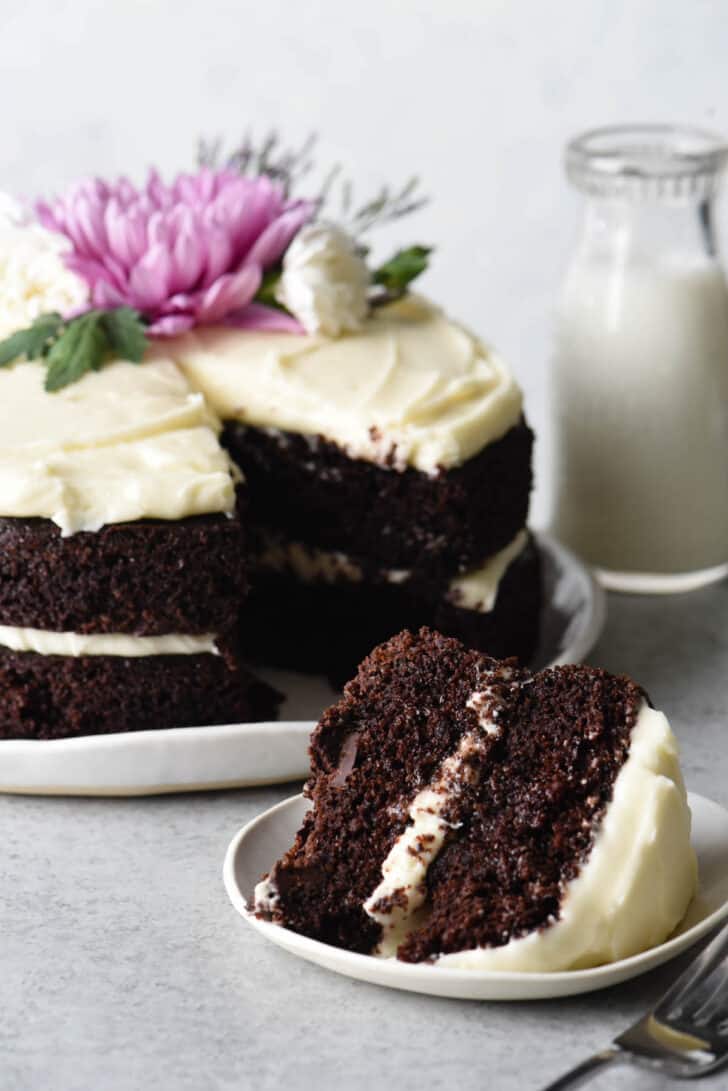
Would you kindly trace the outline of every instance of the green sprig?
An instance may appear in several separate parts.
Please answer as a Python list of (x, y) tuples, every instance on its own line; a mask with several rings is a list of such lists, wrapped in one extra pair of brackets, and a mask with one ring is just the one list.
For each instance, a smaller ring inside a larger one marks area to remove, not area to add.
[(0, 343), (0, 367), (8, 366), (23, 355), (30, 360), (43, 356), (49, 351), (63, 324), (60, 314), (54, 312), (43, 315), (37, 318), (29, 328), (14, 333)]
[(0, 343), (0, 367), (5, 367), (24, 357), (28, 360), (43, 359), (47, 365), (45, 388), (48, 392), (55, 392), (77, 381), (89, 371), (98, 370), (111, 359), (123, 359), (136, 363), (141, 361), (148, 345), (144, 320), (138, 312), (127, 306), (111, 310), (93, 310), (65, 321), (58, 313), (42, 315), (27, 329), (16, 332)]
[(388, 261), (377, 268), (372, 275), (373, 283), (382, 287), (384, 292), (372, 300), (374, 305), (392, 301), (405, 294), (411, 282), (423, 273), (427, 267), (432, 248), (416, 245), (399, 251)]

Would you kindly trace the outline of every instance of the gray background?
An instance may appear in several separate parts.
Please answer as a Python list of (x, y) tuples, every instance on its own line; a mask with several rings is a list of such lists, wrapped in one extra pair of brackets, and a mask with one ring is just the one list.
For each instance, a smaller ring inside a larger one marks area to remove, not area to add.
[[(561, 177), (562, 141), (582, 127), (618, 120), (683, 120), (728, 130), (725, 66), (728, 42), (728, 4), (706, 0), (551, 2), (261, 0), (257, 3), (77, 0), (5, 3), (0, 36), (0, 115), (5, 189), (47, 194), (87, 171), (140, 173), (152, 161), (168, 171), (188, 164), (198, 133), (234, 135), (275, 124), (295, 142), (319, 129), (321, 163), (344, 162), (364, 196), (380, 182), (419, 172), (434, 202), (415, 219), (380, 240), (381, 250), (398, 241), (434, 241), (439, 251), (424, 287), (506, 353), (526, 390), (529, 414), (539, 431), (537, 522), (545, 516), (549, 486), (546, 389), (550, 312), (579, 207)], [(219, 876), (225, 847), (241, 823), (296, 789), (282, 788), (125, 802), (0, 798), (0, 1087), (9, 1091), (167, 1089), (396, 1088), (532, 1089), (605, 1041), (664, 988), (674, 966), (601, 994), (560, 1002), (508, 1006), (442, 1001), (391, 992), (333, 976), (267, 945), (228, 906)], [(724, 738), (727, 700), (728, 586), (669, 599), (610, 598), (610, 623), (591, 661), (636, 675), (670, 716), (682, 742), (688, 786), (728, 805)], [(662, 1081), (619, 1071), (594, 1086), (658, 1088)]]

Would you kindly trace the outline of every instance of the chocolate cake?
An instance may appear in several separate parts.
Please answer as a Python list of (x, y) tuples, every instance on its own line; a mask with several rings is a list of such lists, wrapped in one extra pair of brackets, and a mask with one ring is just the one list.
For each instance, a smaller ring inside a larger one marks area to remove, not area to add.
[[(525, 527), (531, 483), (532, 434), (523, 417), (521, 394), (509, 370), (493, 352), (425, 300), (409, 296), (373, 312), (358, 332), (341, 337), (209, 328), (149, 348), (142, 367), (119, 360), (55, 393), (43, 390), (41, 363), (18, 362), (0, 372), (0, 650), (9, 684), (0, 694), (0, 736), (54, 734), (238, 720), (251, 712), (250, 681), (241, 660), (324, 673), (339, 686), (369, 650), (404, 627), (434, 626), (496, 656), (532, 657), (536, 646), (541, 596), (539, 552)], [(86, 714), (68, 693), (104, 676), (109, 694), (117, 694), (121, 674), (130, 679), (125, 712), (103, 713), (90, 697)], [(133, 694), (156, 674), (161, 692), (143, 711)], [(278, 698), (258, 685), (254, 711), (272, 719)]]
[[(413, 180), (397, 192), (387, 187), (339, 224), (323, 216), (324, 195), (293, 193), (308, 172), (307, 152), (282, 152), (274, 136), (256, 150), (249, 141), (223, 162), (219, 145), (201, 144), (198, 168), (165, 180), (154, 168), (140, 187), (126, 177), (85, 179), (53, 199), (17, 202), (0, 193), (0, 653), (9, 682), (0, 696), (0, 736), (118, 730), (239, 718), (251, 709), (251, 683), (239, 658), (323, 672), (341, 682), (371, 647), (405, 626), (433, 625), (490, 653), (530, 659), (537, 644), (541, 595), (539, 553), (527, 530), (533, 438), (512, 371), (494, 350), (411, 287), (427, 267), (432, 247), (412, 244), (376, 265), (367, 232), (421, 207)], [(85, 716), (72, 687), (104, 686), (115, 701), (121, 675), (129, 679), (127, 713), (103, 714), (94, 693)], [(272, 716), (277, 696), (256, 688), (255, 710)], [(151, 691), (147, 713), (136, 702), (142, 684)]]
[(293, 845), (255, 889), (255, 913), (307, 936), (357, 952), (446, 967), (534, 971), (575, 969), (625, 957), (664, 940), (682, 917), (695, 890), (696, 868), (689, 838), (690, 820), (674, 739), (664, 716), (652, 708), (643, 690), (630, 679), (585, 666), (560, 667), (533, 674), (510, 660), (497, 660), (426, 628), (415, 635), (405, 631), (371, 652), (339, 702), (324, 714), (311, 740), (311, 776), (305, 791), (312, 804)]

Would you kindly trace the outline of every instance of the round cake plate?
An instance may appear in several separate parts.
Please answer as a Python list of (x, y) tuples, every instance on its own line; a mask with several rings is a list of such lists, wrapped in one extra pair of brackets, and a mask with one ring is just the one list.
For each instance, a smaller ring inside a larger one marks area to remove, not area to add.
[(608, 965), (576, 971), (547, 973), (503, 972), (448, 969), (426, 964), (411, 964), (352, 953), (308, 938), (256, 917), (248, 911), (248, 901), (260, 876), (290, 847), (309, 805), (301, 795), (293, 797), (268, 810), (244, 827), (229, 845), (223, 869), (224, 886), (235, 909), (266, 938), (294, 955), (346, 976), (387, 987), (442, 997), (476, 1000), (520, 1001), (560, 997), (598, 990), (631, 979), (671, 959), (703, 937), (728, 916), (728, 812), (719, 805), (693, 793), (689, 797), (693, 820), (692, 838), (699, 865), (699, 889), (678, 929), (666, 942), (643, 953)]
[[(324, 709), (338, 698), (323, 678), (272, 670), (257, 670), (258, 674), (288, 696), (281, 710), (281, 721), (152, 730), (57, 740), (0, 740), (0, 793), (127, 796), (262, 785), (304, 779), (308, 773), (308, 744), (310, 733)], [(605, 596), (588, 569), (565, 548), (545, 535), (537, 535), (543, 559), (545, 605), (542, 614), (542, 637), (534, 666), (539, 667), (583, 660), (597, 640), (605, 622)]]

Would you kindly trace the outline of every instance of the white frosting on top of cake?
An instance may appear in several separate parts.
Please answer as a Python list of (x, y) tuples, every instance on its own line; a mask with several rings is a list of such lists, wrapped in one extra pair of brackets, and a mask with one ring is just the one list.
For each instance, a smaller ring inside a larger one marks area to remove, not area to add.
[(177, 519), (205, 513), (231, 513), (235, 504), (233, 464), (218, 443), (219, 422), (198, 392), (193, 392), (176, 364), (158, 354), (141, 365), (116, 361), (57, 392), (47, 393), (43, 387), (45, 368), (41, 363), (19, 362), (0, 371), (0, 516), (49, 518), (59, 525), (65, 536), (81, 530), (96, 531), (103, 525), (147, 518)]
[(139, 657), (161, 655), (176, 655), (219, 654), (214, 634), (191, 635), (183, 634), (169, 634), (154, 636), (140, 636), (125, 634), (81, 634), (1, 625), (0, 630), (0, 646), (16, 652), (29, 652), (45, 655), (58, 655), (70, 657), (102, 656)]
[(439, 956), (435, 965), (446, 968), (530, 972), (550, 972), (585, 968), (626, 958), (662, 942), (680, 922), (696, 890), (697, 863), (690, 842), (690, 814), (680, 769), (677, 744), (665, 715), (643, 704), (632, 732), (629, 754), (615, 781), (612, 799), (599, 826), (591, 852), (578, 874), (565, 888), (558, 919), (543, 929), (513, 940), (501, 947), (481, 948)]
[[(317, 547), (271, 535), (255, 558), (255, 564), (264, 571), (289, 572), (303, 583), (335, 583), (339, 582), (360, 583), (365, 576), (361, 567), (345, 553), (321, 550)], [(495, 608), (500, 583), (510, 566), (524, 550), (529, 540), (529, 532), (524, 527), (507, 546), (487, 558), (483, 564), (452, 580), (448, 586), (446, 597), (460, 608), (486, 614)], [(386, 583), (405, 584), (411, 577), (411, 571), (406, 569), (382, 570), (379, 575)]]
[(360, 330), (337, 338), (283, 333), (240, 331), (222, 328), (197, 330), (171, 344), (170, 351), (222, 419), (234, 419), (254, 426), (322, 436), (342, 447), (351, 456), (402, 469), (409, 466), (430, 474), (459, 465), (502, 436), (519, 421), (522, 409), (522, 393), (505, 363), (473, 335), (423, 298), (409, 295), (399, 302), (377, 309)]

